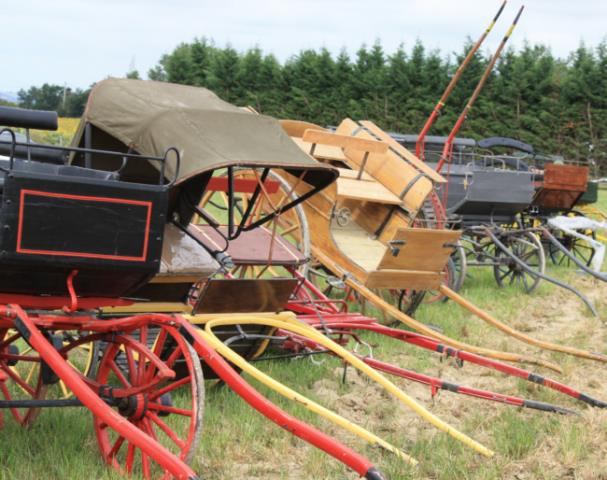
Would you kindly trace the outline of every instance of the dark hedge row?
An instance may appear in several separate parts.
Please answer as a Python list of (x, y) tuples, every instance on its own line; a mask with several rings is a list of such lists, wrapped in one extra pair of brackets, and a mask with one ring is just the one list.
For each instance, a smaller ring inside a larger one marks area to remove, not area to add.
[[(196, 39), (192, 42), (180, 44), (171, 53), (164, 55), (148, 75), (150, 79), (207, 87), (229, 102), (250, 105), (263, 113), (282, 118), (303, 119), (324, 125), (335, 124), (347, 116), (357, 119), (370, 118), (385, 129), (408, 133), (418, 132), (470, 45), (466, 45), (460, 53), (448, 56), (436, 51), (429, 51), (419, 42), (409, 49), (403, 47), (388, 55), (379, 43), (361, 47), (352, 58), (345, 51), (336, 56), (325, 50), (304, 50), (283, 63), (256, 47), (241, 53), (230, 47), (220, 48), (205, 39)], [(538, 151), (563, 155), (570, 159), (582, 160), (591, 159), (605, 174), (607, 167), (607, 42), (595, 48), (581, 46), (566, 59), (555, 58), (548, 48), (540, 45), (526, 45), (518, 51), (509, 49), (504, 52), (463, 128), (461, 135), (479, 138), (494, 135), (514, 137), (533, 144)], [(88, 92), (49, 85), (19, 92), (22, 107), (55, 108), (65, 115), (76, 116), (81, 113)], [(447, 134), (489, 61), (490, 52), (476, 55), (463, 76), (431, 134)], [(137, 77), (137, 72), (130, 72), (128, 76)]]

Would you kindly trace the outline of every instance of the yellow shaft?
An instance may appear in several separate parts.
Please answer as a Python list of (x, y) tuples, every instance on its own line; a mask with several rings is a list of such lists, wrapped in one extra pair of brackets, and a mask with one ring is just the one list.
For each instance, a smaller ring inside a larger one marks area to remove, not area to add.
[(607, 362), (607, 356), (601, 354), (597, 354), (567, 346), (535, 339), (507, 325), (493, 317), (488, 313), (468, 301), (446, 286), (441, 284), (440, 292), (463, 307), (494, 327), (521, 341), (542, 349), (555, 351), (565, 353), (583, 358), (605, 362)]
[(351, 422), (345, 418), (318, 404), (304, 396), (275, 380), (271, 377), (254, 367), (248, 362), (218, 339), (212, 332), (211, 327), (205, 331), (201, 330), (198, 332), (204, 339), (216, 351), (222, 356), (260, 382), (288, 399), (295, 401), (302, 405), (307, 409), (338, 425), (371, 444), (376, 446), (380, 446), (412, 465), (417, 465), (418, 461), (384, 440), (365, 429)]
[(253, 324), (270, 326), (289, 331), (310, 339), (328, 349), (379, 384), (387, 391), (393, 395), (402, 403), (410, 408), (425, 420), (432, 424), (481, 454), (489, 457), (494, 455), (494, 452), (452, 427), (419, 404), (382, 375), (367, 365), (351, 353), (311, 327), (295, 320), (287, 321), (281, 321), (270, 319), (245, 317), (239, 320), (237, 316), (229, 319), (225, 318), (207, 321), (204, 329), (209, 333), (213, 327), (236, 324)]

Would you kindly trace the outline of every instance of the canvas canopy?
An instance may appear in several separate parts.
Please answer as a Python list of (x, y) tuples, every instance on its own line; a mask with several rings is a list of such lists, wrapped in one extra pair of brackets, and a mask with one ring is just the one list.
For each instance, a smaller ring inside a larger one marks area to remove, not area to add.
[[(109, 78), (98, 83), (92, 90), (79, 128), (74, 140), (75, 146), (85, 146), (85, 125), (89, 122), (93, 129), (91, 147), (105, 149), (130, 149), (143, 155), (162, 156), (168, 147), (176, 147), (180, 153), (181, 163), (177, 186), (203, 173), (227, 166), (272, 167), (283, 168), (298, 176), (306, 170), (305, 181), (317, 188), (322, 188), (330, 183), (337, 175), (334, 169), (321, 164), (300, 150), (297, 146), (283, 131), (277, 120), (267, 116), (255, 114), (225, 102), (207, 89), (161, 82)], [(117, 160), (100, 157), (93, 159), (93, 168), (110, 169), (120, 166), (107, 163)], [(129, 176), (145, 175), (145, 168), (130, 161), (124, 175)], [(172, 178), (174, 174), (174, 163), (168, 162), (166, 178)], [(82, 157), (72, 159), (75, 164), (84, 162)]]

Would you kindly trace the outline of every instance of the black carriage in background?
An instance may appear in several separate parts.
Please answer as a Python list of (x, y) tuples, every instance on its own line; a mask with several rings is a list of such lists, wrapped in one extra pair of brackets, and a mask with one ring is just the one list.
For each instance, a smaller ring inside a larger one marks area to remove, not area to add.
[[(519, 216), (529, 208), (534, 196), (534, 174), (525, 162), (524, 157), (491, 154), (487, 149), (483, 155), (479, 151), (479, 142), (464, 138), (456, 138), (453, 144), (452, 162), (447, 165), (443, 173), (447, 180), (447, 184), (439, 186), (437, 194), (445, 207), (448, 225), (463, 231), (461, 246), (453, 257), (458, 275), (458, 285), (462, 284), (469, 266), (489, 266), (493, 268), (495, 280), (499, 286), (516, 285), (529, 293), (537, 287), (540, 278), (532, 272), (545, 273), (545, 259), (543, 246), (535, 234), (521, 225)], [(440, 160), (446, 137), (428, 136), (425, 140), (425, 159), (434, 167)], [(394, 134), (394, 138), (408, 148), (414, 148), (418, 136)], [(521, 142), (509, 140), (509, 147), (528, 152), (530, 148)], [(424, 210), (429, 212), (428, 216), (432, 216), (432, 208), (429, 204)]]

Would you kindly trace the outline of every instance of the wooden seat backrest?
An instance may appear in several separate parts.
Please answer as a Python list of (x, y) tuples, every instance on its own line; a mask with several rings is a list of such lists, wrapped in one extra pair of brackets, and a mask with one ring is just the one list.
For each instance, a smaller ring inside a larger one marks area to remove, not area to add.
[[(419, 171), (389, 149), (386, 153), (369, 153), (365, 167), (365, 171), (386, 187), (394, 194), (402, 198), (404, 207), (410, 212), (414, 214), (420, 209), (424, 201), (433, 188), (433, 184), (426, 174)], [(362, 139), (373, 140), (373, 136), (359, 125), (350, 119), (344, 119), (336, 130), (337, 134), (354, 136)], [(350, 168), (358, 170), (364, 162), (365, 152), (351, 148), (345, 148), (344, 151), (347, 157)]]
[(543, 188), (550, 190), (562, 190), (583, 192), (587, 189), (588, 175), (589, 171), (588, 167), (572, 165), (546, 164), (545, 166)]

